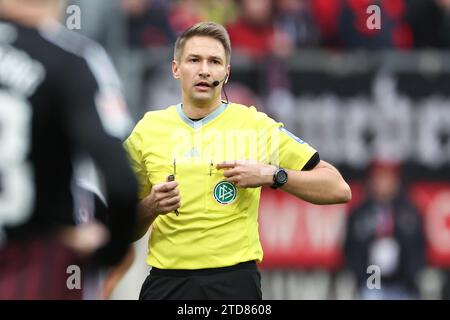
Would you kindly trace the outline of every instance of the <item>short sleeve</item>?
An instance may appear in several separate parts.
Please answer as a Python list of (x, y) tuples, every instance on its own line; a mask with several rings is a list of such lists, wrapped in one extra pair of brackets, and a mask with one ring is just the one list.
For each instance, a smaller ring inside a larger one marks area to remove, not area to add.
[(125, 141), (123, 144), (125, 149), (127, 152), (129, 161), (138, 181), (139, 188), (138, 193), (138, 198), (141, 200), (149, 194), (151, 189), (151, 185), (149, 181), (147, 171), (145, 166), (143, 162), (141, 149), (142, 143), (141, 139), (139, 134), (135, 128), (129, 137)]
[(310, 160), (319, 159), (317, 150), (316, 150), (306, 142), (289, 131), (284, 126), (281, 122), (277, 122), (262, 112), (256, 112), (256, 127), (258, 128), (260, 141), (260, 145), (265, 146), (267, 150), (260, 159), (261, 162), (270, 163), (287, 169), (298, 170), (302, 170), (306, 164), (311, 165)]

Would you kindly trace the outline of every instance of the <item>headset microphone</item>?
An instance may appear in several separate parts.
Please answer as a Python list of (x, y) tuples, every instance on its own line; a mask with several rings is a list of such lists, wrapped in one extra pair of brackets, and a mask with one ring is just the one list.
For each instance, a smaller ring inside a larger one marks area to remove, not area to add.
[(216, 80), (211, 84), (215, 87), (216, 87), (222, 82), (223, 82), (227, 79), (228, 75), (227, 75), (220, 81)]
[[(213, 86), (216, 87), (222, 82), (226, 81), (228, 77), (228, 75), (224, 75), (226, 76), (221, 80), (220, 81), (216, 80), (213, 82), (212, 83)], [(225, 89), (225, 86), (222, 87), (224, 88), (222, 88), (225, 95), (227, 105), (229, 102)]]

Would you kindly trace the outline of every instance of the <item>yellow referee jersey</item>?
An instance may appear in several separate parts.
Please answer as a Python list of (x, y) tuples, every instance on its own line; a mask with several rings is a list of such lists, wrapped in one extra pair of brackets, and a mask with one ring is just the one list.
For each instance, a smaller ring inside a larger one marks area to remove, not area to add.
[(233, 103), (223, 104), (204, 119), (192, 122), (183, 112), (181, 104), (163, 110), (148, 112), (136, 126), (124, 145), (129, 154), (132, 165), (140, 184), (139, 198), (145, 198), (150, 192), (152, 185), (167, 181), (167, 175), (175, 174), (175, 179), (179, 184), (181, 203), (178, 216), (173, 213), (158, 216), (154, 221), (149, 241), (148, 264), (161, 269), (197, 269), (223, 267), (251, 260), (262, 261), (263, 254), (258, 232), (258, 209), (261, 188), (238, 188), (224, 180), (223, 171), (215, 168), (216, 164), (224, 161), (245, 160), (274, 164), (284, 168), (301, 170), (317, 151), (288, 131), (283, 126), (254, 108)]

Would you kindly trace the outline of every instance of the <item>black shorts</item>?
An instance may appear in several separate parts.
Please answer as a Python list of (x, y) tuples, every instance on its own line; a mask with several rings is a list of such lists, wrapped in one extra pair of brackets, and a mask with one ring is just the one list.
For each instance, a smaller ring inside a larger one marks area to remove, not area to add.
[(257, 268), (255, 261), (241, 263), (230, 267), (194, 270), (164, 270), (152, 268), (149, 275), (144, 282), (142, 286), (139, 298), (141, 300), (248, 300), (262, 300), (261, 281), (261, 275)]

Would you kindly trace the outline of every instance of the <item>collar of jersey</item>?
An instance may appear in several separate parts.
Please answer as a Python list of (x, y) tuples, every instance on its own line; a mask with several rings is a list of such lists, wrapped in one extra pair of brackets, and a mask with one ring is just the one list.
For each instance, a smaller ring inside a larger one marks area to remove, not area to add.
[(180, 102), (176, 107), (177, 111), (179, 115), (184, 122), (190, 126), (195, 129), (200, 128), (216, 118), (227, 108), (228, 104), (224, 102), (222, 102), (222, 104), (215, 110), (207, 116), (200, 120), (196, 121), (191, 120), (191, 119), (186, 116), (182, 109), (182, 105)]

